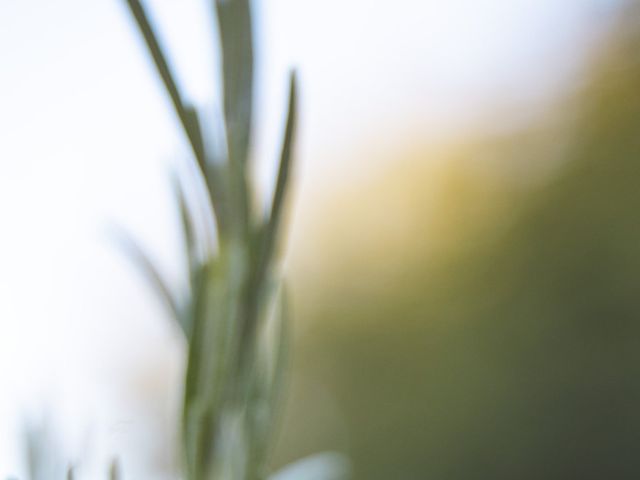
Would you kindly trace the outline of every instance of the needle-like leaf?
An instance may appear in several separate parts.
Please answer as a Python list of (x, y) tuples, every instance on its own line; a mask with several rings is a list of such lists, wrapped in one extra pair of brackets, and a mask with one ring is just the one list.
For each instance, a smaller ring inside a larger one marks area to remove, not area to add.
[(186, 105), (179, 91), (175, 80), (156, 35), (148, 19), (148, 15), (139, 0), (126, 0), (134, 18), (136, 21), (145, 41), (160, 76), (172, 101), (174, 108), (181, 122), (190, 142), (191, 146), (199, 164), (204, 165), (206, 160), (204, 156), (204, 149), (199, 124), (195, 110), (191, 107)]
[(292, 155), (297, 117), (297, 81), (295, 72), (291, 72), (290, 79), (289, 98), (286, 125), (279, 166), (278, 174), (271, 206), (271, 211), (268, 219), (265, 225), (261, 240), (261, 253), (256, 274), (257, 282), (261, 284), (273, 254), (277, 240), (277, 235), (281, 218), (290, 172)]
[(251, 131), (253, 104), (253, 42), (251, 13), (249, 0), (214, 0), (215, 4), (219, 30), (223, 71), (224, 93), (224, 110), (227, 133), (227, 138), (230, 161), (244, 164), (247, 160)]
[[(129, 7), (143, 37), (159, 74), (171, 99), (174, 109), (181, 123), (201, 172), (205, 179), (217, 174), (217, 170), (208, 166), (209, 161), (202, 134), (201, 125), (196, 109), (186, 103), (180, 92), (167, 60), (164, 54), (157, 36), (148, 18), (146, 11), (139, 0), (126, 0)], [(223, 234), (227, 222), (225, 217), (226, 211), (218, 208), (218, 204), (224, 203), (223, 192), (217, 190), (209, 192), (211, 197), (217, 197), (217, 201), (211, 203), (216, 214), (216, 221), (219, 233)], [(212, 185), (221, 183), (216, 177), (206, 183)]]
[(146, 277), (148, 281), (160, 298), (165, 304), (170, 315), (178, 323), (185, 334), (187, 334), (186, 327), (181, 321), (182, 317), (178, 304), (167, 283), (153, 262), (132, 236), (120, 229), (115, 231), (115, 237), (118, 244), (125, 253)]
[(192, 271), (198, 260), (198, 239), (193, 217), (189, 207), (181, 181), (177, 174), (172, 177), (172, 184), (178, 207), (182, 230), (184, 246), (187, 259), (190, 279), (191, 281)]

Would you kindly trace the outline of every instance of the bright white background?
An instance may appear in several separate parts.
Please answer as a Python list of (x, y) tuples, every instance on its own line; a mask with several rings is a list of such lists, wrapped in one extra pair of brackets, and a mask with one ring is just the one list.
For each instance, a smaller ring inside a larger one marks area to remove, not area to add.
[[(23, 419), (47, 410), (62, 433), (71, 455), (86, 454), (100, 462), (113, 453), (121, 454), (132, 478), (140, 478), (147, 462), (163, 450), (143, 435), (143, 422), (169, 422), (180, 368), (181, 344), (142, 280), (118, 251), (109, 233), (114, 225), (127, 229), (149, 250), (177, 286), (180, 281), (179, 245), (167, 174), (190, 154), (122, 0), (1, 0), (0, 5), (0, 476), (20, 472), (16, 431)], [(503, 129), (534, 114), (573, 79), (614, 7), (611, 0), (394, 0), (263, 0), (256, 5), (259, 49), (258, 132), (256, 139), (256, 177), (266, 193), (279, 144), (287, 69), (296, 64), (302, 80), (302, 112), (296, 188), (298, 202), (313, 202), (315, 191), (327, 191), (339, 183), (356, 181), (376, 170), (387, 152), (406, 141), (438, 141), (478, 127), (486, 117), (505, 119), (482, 128)], [(148, 0), (183, 87), (205, 112), (219, 109), (215, 76), (216, 54), (209, 28), (211, 8), (205, 0)]]

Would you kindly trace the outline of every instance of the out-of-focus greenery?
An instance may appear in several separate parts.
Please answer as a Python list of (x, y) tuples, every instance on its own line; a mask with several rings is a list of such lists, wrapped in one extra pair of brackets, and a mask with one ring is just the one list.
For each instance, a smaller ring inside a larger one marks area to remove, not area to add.
[[(210, 0), (221, 59), (223, 114), (217, 121), (224, 133), (220, 139), (212, 130), (205, 130), (201, 119), (209, 116), (190, 103), (179, 87), (162, 43), (141, 0), (125, 0), (132, 18), (143, 40), (193, 154), (189, 168), (174, 175), (175, 203), (179, 215), (184, 251), (184, 272), (189, 282), (183, 292), (172, 289), (145, 250), (130, 236), (122, 234), (119, 239), (164, 304), (183, 335), (187, 364), (183, 375), (181, 417), (175, 423), (181, 434), (179, 443), (174, 445), (182, 460), (180, 471), (170, 473), (186, 480), (271, 480), (302, 479), (341, 480), (349, 476), (349, 462), (339, 453), (322, 453), (300, 460), (273, 474), (268, 471), (268, 460), (273, 449), (273, 438), (281, 413), (288, 362), (288, 302), (278, 266), (281, 223), (292, 163), (297, 113), (297, 86), (295, 73), (290, 74), (288, 102), (281, 149), (272, 197), (266, 205), (257, 205), (254, 185), (250, 182), (252, 165), (250, 151), (253, 125), (254, 71), (253, 7), (250, 0)], [(28, 479), (35, 480), (62, 478), (65, 472), (69, 480), (78, 475), (77, 465), (63, 462), (57, 443), (42, 429), (28, 429), (24, 444)], [(123, 477), (119, 463), (115, 459), (106, 473), (111, 480)]]
[(397, 163), (389, 174), (366, 186), (338, 194), (300, 228), (305, 232), (293, 258), (298, 324), (295, 373), (286, 424), (279, 451), (279, 461), (319, 448), (336, 447), (351, 455), (357, 479), (591, 479), (640, 477), (640, 34), (638, 9), (633, 9), (587, 77), (555, 112), (526, 132), (458, 148), (441, 167), (416, 166), (419, 162)]
[(178, 87), (161, 44), (140, 0), (127, 0), (130, 11), (137, 24), (193, 152), (192, 176), (186, 181), (179, 177), (176, 182), (177, 203), (182, 222), (188, 290), (181, 294), (172, 292), (153, 264), (133, 242), (129, 242), (130, 248), (184, 334), (187, 353), (186, 370), (184, 374), (180, 448), (183, 459), (183, 477), (190, 480), (231, 479), (266, 479), (266, 460), (270, 451), (272, 435), (280, 407), (287, 348), (287, 320), (285, 296), (280, 295), (276, 268), (277, 246), (285, 192), (289, 177), (296, 113), (296, 82), (292, 74), (286, 124), (274, 194), (266, 215), (256, 208), (250, 177), (249, 151), (253, 118), (253, 31), (250, 2), (246, 0), (210, 1), (218, 26), (222, 69), (224, 114), (219, 121), (224, 127), (224, 139), (218, 139), (203, 129), (198, 110), (188, 103)]
[[(345, 452), (353, 462), (356, 479), (569, 479), (638, 478), (640, 426), (640, 303), (637, 286), (640, 269), (640, 38), (638, 8), (633, 10), (586, 80), (565, 103), (527, 131), (500, 138), (485, 139), (449, 150), (444, 161), (427, 165), (420, 153), (411, 152), (376, 182), (337, 193), (327, 205), (300, 219), (303, 243), (293, 255), (294, 313), (297, 320), (294, 373), (276, 465), (325, 448)], [(211, 196), (221, 238), (212, 245), (194, 238), (209, 226), (182, 185), (178, 190), (192, 291), (182, 297), (168, 291), (149, 263), (148, 271), (183, 328), (191, 356), (183, 422), (187, 478), (262, 478), (279, 398), (273, 398), (278, 349), (261, 343), (256, 329), (265, 319), (274, 296), (273, 246), (276, 227), (253, 210), (245, 166), (251, 110), (243, 74), (228, 92), (224, 120), (241, 132), (225, 139), (227, 159), (207, 158), (196, 113), (171, 85), (170, 73), (155, 59), (205, 178), (195, 183)], [(277, 478), (319, 478), (347, 468), (343, 457), (329, 455), (286, 467)], [(37, 479), (54, 469), (65, 475), (55, 451), (47, 452), (46, 437), (31, 436), (29, 459), (49, 454), (56, 459), (46, 471), (33, 462), (31, 477)], [(211, 2), (240, 10), (226, 12), (246, 29), (246, 1)], [(240, 58), (252, 62), (242, 41)], [(260, 263), (264, 247), (268, 250), (267, 264)], [(110, 476), (119, 476), (115, 463)], [(240, 30), (227, 31), (231, 39)]]

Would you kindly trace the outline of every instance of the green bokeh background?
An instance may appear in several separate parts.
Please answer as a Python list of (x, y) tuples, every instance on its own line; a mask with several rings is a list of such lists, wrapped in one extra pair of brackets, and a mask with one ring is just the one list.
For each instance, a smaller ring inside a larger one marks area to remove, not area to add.
[(343, 451), (353, 460), (355, 479), (574, 479), (640, 478), (640, 39), (637, 9), (630, 12), (592, 68), (559, 105), (525, 131), (477, 141), (450, 149), (438, 168), (425, 167), (420, 150), (401, 155), (388, 175), (328, 200), (297, 228), (305, 232), (293, 252), (293, 283), (297, 336), (288, 407), (275, 461), (281, 463), (324, 448)]

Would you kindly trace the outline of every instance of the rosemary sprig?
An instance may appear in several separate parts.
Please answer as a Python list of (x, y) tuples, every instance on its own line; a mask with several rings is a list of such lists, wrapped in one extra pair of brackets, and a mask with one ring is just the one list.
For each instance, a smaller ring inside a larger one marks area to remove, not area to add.
[[(186, 253), (189, 287), (182, 302), (177, 301), (181, 296), (171, 292), (155, 267), (134, 243), (130, 249), (184, 331), (188, 347), (182, 414), (182, 439), (186, 479), (191, 480), (265, 478), (265, 466), (281, 395), (288, 348), (286, 302), (274, 273), (283, 209), (289, 182), (296, 123), (297, 89), (295, 73), (291, 75), (287, 119), (274, 195), (267, 216), (258, 215), (252, 207), (253, 191), (249, 181), (249, 162), (253, 109), (253, 40), (250, 0), (212, 0), (218, 24), (224, 94), (224, 124), (226, 135), (224, 148), (207, 148), (196, 110), (186, 103), (175, 81), (160, 42), (139, 0), (126, 0), (145, 42), (193, 152), (201, 179), (213, 208), (200, 210), (213, 212), (217, 229), (217, 249), (208, 249), (203, 256), (197, 254), (199, 230), (194, 227), (194, 213), (185, 198), (185, 187), (176, 181), (176, 190)], [(272, 307), (277, 300), (276, 335), (263, 335)], [(226, 152), (225, 158), (219, 159), (219, 151)]]

